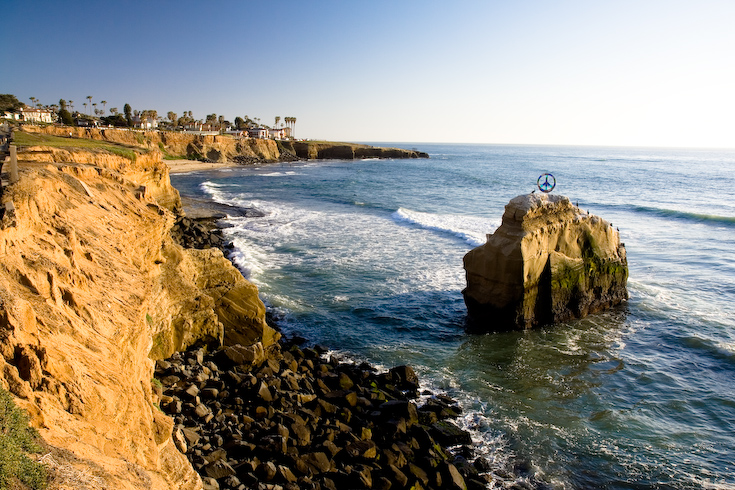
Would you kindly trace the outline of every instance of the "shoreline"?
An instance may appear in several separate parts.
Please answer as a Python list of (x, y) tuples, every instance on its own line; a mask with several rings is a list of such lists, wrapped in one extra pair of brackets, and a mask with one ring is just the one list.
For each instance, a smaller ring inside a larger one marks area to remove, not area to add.
[(179, 174), (191, 172), (210, 170), (218, 170), (242, 166), (235, 162), (202, 162), (197, 160), (177, 159), (161, 161), (168, 166), (170, 174)]
[[(457, 401), (443, 393), (421, 387), (421, 381), (409, 365), (396, 366), (381, 374), (371, 362), (356, 364), (348, 352), (343, 359), (325, 355), (329, 350), (299, 336), (287, 336), (271, 315), (267, 323), (282, 335), (272, 352), (263, 352), (240, 367), (242, 355), (233, 350), (244, 349), (250, 352), (255, 346), (222, 347), (211, 352), (193, 348), (157, 362), (155, 376), (163, 383), (162, 409), (175, 419), (174, 440), (203, 478), (206, 488), (237, 488), (239, 483), (258, 484), (258, 480), (284, 484), (321, 484), (321, 488), (384, 488), (413, 486), (427, 489), (448, 488), (480, 490), (496, 480), (491, 463), (479, 452), (469, 433), (454, 421), (462, 411)], [(229, 261), (232, 243), (222, 238), (223, 219), (232, 216), (260, 217), (253, 210), (224, 205), (209, 199), (186, 197), (181, 200), (187, 218), (199, 222), (197, 234), (210, 246), (219, 248)], [(222, 377), (214, 370), (208, 373), (215, 378), (197, 387), (208, 396), (192, 400), (190, 391), (199, 378), (180, 369), (185, 359), (189, 359), (190, 369), (196, 371), (198, 366), (223, 366)], [(241, 413), (238, 428), (242, 435), (230, 440), (220, 437), (232, 429), (213, 419), (214, 414), (222, 410)], [(207, 455), (207, 447), (239, 448), (246, 443), (249, 449), (239, 452)], [(270, 426), (279, 427), (278, 450), (273, 447)], [(240, 398), (226, 398), (237, 393), (242, 393)], [(289, 379), (295, 372), (300, 381)]]

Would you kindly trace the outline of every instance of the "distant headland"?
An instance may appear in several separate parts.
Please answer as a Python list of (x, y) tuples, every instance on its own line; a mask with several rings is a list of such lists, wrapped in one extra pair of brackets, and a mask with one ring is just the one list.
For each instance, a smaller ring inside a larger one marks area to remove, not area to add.
[[(170, 110), (164, 119), (154, 110), (133, 111), (129, 104), (125, 104), (123, 114), (115, 106), (109, 109), (110, 114), (105, 116), (107, 101), (101, 101), (103, 108), (99, 109), (91, 96), (86, 97), (90, 103), (84, 102), (85, 112), (73, 111), (73, 101), (60, 99), (58, 104), (43, 105), (34, 97), (29, 98), (33, 105), (29, 106), (20, 102), (12, 94), (0, 94), (0, 117), (10, 123), (20, 125), (31, 123), (26, 132), (40, 135), (97, 140), (137, 149), (160, 150), (165, 160), (193, 160), (208, 163), (224, 163), (247, 164), (319, 159), (412, 158), (429, 158), (428, 154), (415, 150), (374, 147), (362, 144), (329, 141), (299, 140), (294, 137), (296, 118), (276, 116), (273, 127), (261, 123), (260, 118), (238, 117), (231, 123), (223, 115), (210, 114), (203, 120), (194, 118), (190, 110), (179, 116)], [(40, 136), (29, 143), (34, 146), (71, 146), (57, 141), (53, 145), (49, 139)], [(25, 144), (22, 139), (17, 144)]]

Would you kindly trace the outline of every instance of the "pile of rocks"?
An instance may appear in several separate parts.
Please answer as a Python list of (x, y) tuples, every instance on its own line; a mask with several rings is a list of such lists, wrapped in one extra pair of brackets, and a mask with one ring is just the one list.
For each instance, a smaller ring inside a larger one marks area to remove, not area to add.
[(369, 365), (341, 362), (333, 357), (325, 359), (323, 349), (284, 344), (268, 353), (257, 344), (247, 347), (239, 345), (224, 347), (210, 353), (202, 349), (176, 354), (170, 359), (156, 361), (156, 376), (162, 382), (161, 408), (175, 419), (173, 436), (178, 448), (187, 455), (209, 489), (398, 489), (478, 489), (487, 487), (489, 463), (481, 458), (469, 463), (472, 455), (470, 434), (451, 422), (462, 411), (455, 401), (446, 396), (424, 392), (420, 398), (418, 379), (411, 367), (401, 366), (381, 374)]
[(212, 248), (226, 249), (226, 243), (221, 230), (213, 220), (196, 220), (183, 216), (179, 216), (170, 231), (171, 235), (175, 242), (185, 248), (203, 249)]

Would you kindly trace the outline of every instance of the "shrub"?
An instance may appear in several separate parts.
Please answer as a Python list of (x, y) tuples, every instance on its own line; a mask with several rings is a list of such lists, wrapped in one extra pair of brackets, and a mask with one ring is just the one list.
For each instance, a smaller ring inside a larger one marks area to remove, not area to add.
[(0, 490), (9, 489), (15, 477), (32, 489), (46, 489), (47, 476), (45, 468), (40, 464), (28, 457), (27, 452), (37, 453), (42, 450), (38, 442), (38, 433), (28, 425), (28, 419), (24, 412), (15, 405), (11, 396), (8, 392), (0, 387)]

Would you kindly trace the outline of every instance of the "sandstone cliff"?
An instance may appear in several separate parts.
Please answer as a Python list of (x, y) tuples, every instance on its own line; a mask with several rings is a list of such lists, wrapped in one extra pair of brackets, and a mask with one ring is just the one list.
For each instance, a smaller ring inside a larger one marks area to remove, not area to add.
[[(13, 201), (15, 214), (3, 216), (0, 239), (0, 385), (18, 397), (17, 403), (27, 410), (44, 440), (57, 450), (69, 472), (77, 474), (74, 488), (201, 488), (201, 480), (171, 440), (173, 421), (158, 409), (158, 394), (152, 384), (154, 361), (194, 344), (255, 343), (262, 349), (277, 340), (277, 334), (266, 325), (256, 287), (245, 280), (218, 249), (187, 250), (173, 243), (169, 232), (181, 203), (158, 152), (137, 155), (133, 160), (103, 153), (36, 147), (19, 154), (21, 181), (4, 189), (3, 202)], [(61, 488), (73, 488), (62, 480), (55, 483)]]
[(310, 141), (296, 141), (289, 144), (298, 158), (307, 159), (345, 159), (349, 160), (353, 159), (376, 158), (429, 158), (428, 154), (415, 150), (408, 150), (397, 148), (392, 148), (374, 147), (367, 145), (348, 143), (341, 143)]
[(232, 137), (221, 135), (200, 135), (177, 132), (161, 131), (139, 131), (116, 129), (85, 128), (49, 126), (44, 127), (28, 125), (23, 130), (59, 136), (72, 136), (76, 138), (83, 138), (120, 144), (128, 147), (159, 151), (175, 157), (193, 159), (205, 159), (215, 162), (247, 161), (274, 162), (281, 160), (281, 154), (274, 140), (248, 138), (239, 140)]
[(468, 287), (463, 291), (472, 327), (483, 330), (504, 330), (514, 328), (524, 328), (576, 318), (613, 306), (627, 299), (626, 283), (628, 272), (625, 249), (615, 228), (605, 220), (581, 211), (564, 196), (530, 194), (516, 197), (506, 206), (501, 226), (488, 239), (485, 244), (470, 251), (464, 258)]
[(223, 135), (202, 135), (165, 131), (137, 131), (117, 129), (84, 128), (49, 126), (44, 127), (28, 125), (24, 130), (59, 136), (70, 136), (109, 142), (150, 151), (160, 151), (165, 155), (196, 160), (205, 159), (214, 162), (235, 162), (244, 163), (290, 161), (296, 159), (345, 159), (382, 158), (429, 158), (428, 154), (424, 152), (394, 148), (374, 147), (362, 144), (319, 141), (280, 141), (248, 138), (240, 139)]

